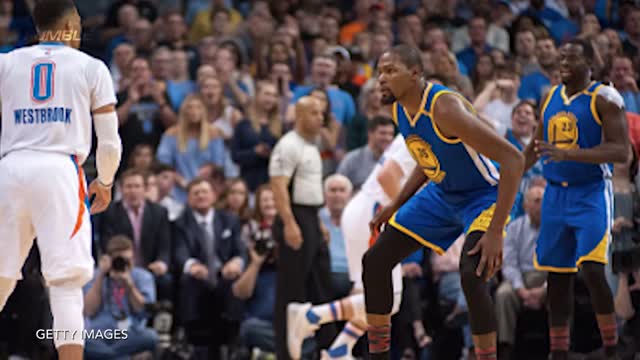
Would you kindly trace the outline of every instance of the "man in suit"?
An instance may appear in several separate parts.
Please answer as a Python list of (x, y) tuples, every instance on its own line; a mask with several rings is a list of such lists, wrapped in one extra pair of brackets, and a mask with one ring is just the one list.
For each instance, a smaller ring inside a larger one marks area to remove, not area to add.
[(100, 236), (103, 250), (106, 250), (106, 241), (117, 235), (125, 235), (134, 241), (134, 266), (145, 268), (152, 272), (155, 278), (159, 300), (172, 300), (172, 278), (169, 271), (171, 243), (170, 227), (167, 210), (160, 205), (145, 200), (146, 174), (136, 169), (129, 169), (122, 173), (120, 180), (122, 192), (122, 200), (113, 203), (102, 216)]
[(209, 355), (213, 358), (217, 357), (220, 345), (228, 342), (234, 331), (233, 306), (231, 285), (241, 274), (245, 265), (246, 249), (240, 237), (240, 223), (236, 216), (214, 207), (218, 195), (214, 190), (210, 182), (202, 178), (196, 178), (187, 185), (188, 206), (174, 223), (173, 231), (174, 247), (174, 261), (178, 270), (182, 272), (180, 283), (180, 296), (179, 313), (181, 322), (185, 329), (188, 340), (197, 346), (209, 346)]

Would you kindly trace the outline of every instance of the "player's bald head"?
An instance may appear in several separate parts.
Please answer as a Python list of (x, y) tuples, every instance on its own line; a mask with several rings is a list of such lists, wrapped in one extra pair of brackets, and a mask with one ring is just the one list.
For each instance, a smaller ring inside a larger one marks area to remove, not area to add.
[(52, 29), (62, 20), (70, 14), (78, 14), (73, 0), (41, 0), (36, 3), (33, 12), (33, 19), (37, 29), (40, 31)]
[(318, 104), (318, 100), (310, 96), (305, 96), (301, 98), (300, 98), (296, 104), (295, 107), (296, 117), (301, 116), (303, 116), (312, 109), (313, 106), (317, 106)]

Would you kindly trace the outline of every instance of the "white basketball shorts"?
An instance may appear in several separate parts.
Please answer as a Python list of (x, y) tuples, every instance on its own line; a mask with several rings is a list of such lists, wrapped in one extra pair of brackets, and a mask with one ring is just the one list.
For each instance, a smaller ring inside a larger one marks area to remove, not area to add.
[(75, 157), (61, 154), (21, 150), (8, 154), (0, 160), (0, 227), (3, 235), (0, 239), (1, 254), (0, 259), (0, 276), (15, 279), (21, 279), (21, 270), (35, 238), (40, 252), (43, 275), (48, 284), (71, 281), (77, 286), (82, 286), (92, 278), (94, 265), (92, 254), (91, 227), (86, 183), (82, 169), (77, 163)]
[[(343, 211), (341, 222), (341, 226), (343, 234), (348, 262), (350, 278), (354, 283), (354, 289), (359, 290), (363, 290), (362, 277), (362, 260), (363, 256), (369, 247), (370, 232), (369, 223), (372, 219), (376, 208), (380, 206), (374, 199), (368, 197), (359, 191), (349, 202)], [(392, 280), (394, 293), (402, 293), (402, 279), (401, 266), (399, 265), (392, 270)]]

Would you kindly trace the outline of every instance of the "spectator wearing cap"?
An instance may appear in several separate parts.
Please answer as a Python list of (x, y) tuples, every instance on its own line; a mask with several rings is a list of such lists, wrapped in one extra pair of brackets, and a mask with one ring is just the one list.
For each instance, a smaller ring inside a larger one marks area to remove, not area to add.
[(207, 121), (207, 111), (203, 99), (197, 95), (189, 95), (182, 104), (177, 125), (170, 128), (164, 134), (158, 147), (156, 156), (159, 162), (175, 168), (177, 172), (177, 179), (176, 198), (182, 202), (186, 200), (186, 186), (197, 174), (199, 167), (210, 161), (223, 167), (227, 161), (224, 142), (221, 131)]
[(518, 91), (518, 97), (521, 99), (529, 99), (539, 103), (543, 94), (548, 88), (551, 83), (551, 78), (554, 72), (557, 67), (558, 53), (556, 46), (552, 38), (546, 37), (537, 39), (536, 46), (536, 56), (541, 69), (522, 78), (520, 87)]
[(623, 97), (626, 110), (640, 115), (640, 91), (637, 84), (638, 78), (631, 59), (625, 56), (619, 55), (613, 57), (609, 78), (613, 83), (615, 87)]
[[(242, 22), (242, 15), (235, 9), (227, 7), (225, 0), (211, 0), (211, 5), (206, 9), (197, 12), (193, 18), (189, 32), (189, 40), (195, 43), (198, 42), (207, 35), (219, 35), (220, 29), (216, 26), (223, 21), (228, 27), (228, 32), (232, 31)], [(187, 13), (187, 21), (191, 20), (191, 14), (195, 12), (194, 7), (189, 6)], [(225, 18), (220, 17), (223, 11), (225, 14)], [(195, 6), (195, 1), (193, 2), (189, 2), (189, 5), (194, 4)]]
[(457, 59), (464, 65), (467, 70), (474, 68), (478, 57), (481, 54), (490, 52), (492, 48), (487, 42), (487, 20), (480, 16), (475, 16), (469, 21), (468, 30), (470, 41), (469, 46), (457, 53)]
[(392, 118), (381, 116), (375, 116), (367, 124), (367, 133), (368, 141), (366, 145), (355, 149), (346, 154), (336, 172), (347, 177), (353, 185), (354, 191), (358, 191), (373, 169), (385, 150), (392, 143), (395, 133), (395, 128)]
[(337, 66), (336, 60), (331, 55), (322, 55), (314, 57), (311, 67), (311, 72), (310, 85), (302, 86), (298, 86), (294, 91), (293, 103), (297, 102), (300, 97), (308, 95), (313, 88), (321, 88), (326, 90), (328, 95), (331, 106), (331, 111), (340, 125), (348, 124), (353, 118), (356, 112), (354, 100), (349, 93), (335, 86), (334, 79), (336, 74)]
[(269, 82), (258, 82), (256, 96), (247, 110), (247, 117), (236, 125), (231, 145), (232, 156), (235, 163), (239, 164), (241, 177), (247, 180), (250, 191), (254, 192), (262, 184), (269, 182), (268, 165), (271, 152), (282, 132), (282, 119), (278, 101), (278, 90), (274, 84)]

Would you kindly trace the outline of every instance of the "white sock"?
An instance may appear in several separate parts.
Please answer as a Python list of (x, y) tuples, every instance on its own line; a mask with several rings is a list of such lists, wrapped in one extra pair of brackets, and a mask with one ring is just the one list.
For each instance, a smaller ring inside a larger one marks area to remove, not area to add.
[(352, 323), (348, 322), (332, 344), (327, 353), (330, 357), (335, 358), (350, 356), (353, 348), (358, 340), (365, 332), (365, 330), (360, 329)]
[(324, 324), (342, 320), (344, 315), (340, 301), (332, 301), (334, 302), (314, 306), (310, 308), (307, 314), (307, 319), (313, 324), (322, 325)]

